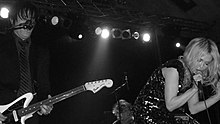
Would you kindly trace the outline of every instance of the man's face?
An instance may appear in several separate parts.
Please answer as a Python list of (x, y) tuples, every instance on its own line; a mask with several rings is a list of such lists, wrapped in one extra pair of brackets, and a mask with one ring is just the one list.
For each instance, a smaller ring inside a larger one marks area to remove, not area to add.
[[(131, 111), (127, 110), (123, 110), (125, 111), (122, 111), (120, 116), (119, 118), (119, 114), (116, 114), (118, 120), (121, 119), (121, 121), (125, 121), (131, 119), (132, 116)], [(120, 119), (120, 117), (121, 117), (121, 118)]]
[[(33, 28), (31, 29), (25, 28), (27, 29), (22, 28), (20, 29), (18, 29), (14, 30), (14, 32), (17, 36), (23, 40), (25, 40), (30, 37), (33, 30)], [(16, 27), (17, 26), (21, 24), (27, 23), (25, 22), (28, 21), (28, 20), (35, 23), (35, 20), (31, 19), (30, 17), (31, 17), (29, 13), (28, 12), (27, 18), (23, 19), (21, 19), (18, 15), (17, 17), (17, 21), (15, 21), (13, 25)]]

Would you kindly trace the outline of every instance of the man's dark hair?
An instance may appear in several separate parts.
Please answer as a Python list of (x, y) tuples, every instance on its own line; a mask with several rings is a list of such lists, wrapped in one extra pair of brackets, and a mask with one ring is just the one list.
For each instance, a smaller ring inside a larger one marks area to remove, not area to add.
[[(112, 109), (114, 110), (112, 110), (113, 114), (118, 114), (120, 108), (120, 112), (131, 111), (132, 111), (132, 105), (130, 103), (123, 99), (120, 99), (119, 102), (119, 104), (118, 103), (118, 102), (114, 104)], [(121, 106), (117, 106), (119, 105), (120, 105)]]
[(20, 0), (16, 2), (15, 3), (12, 8), (10, 12), (9, 16), (13, 23), (16, 21), (17, 21), (17, 17), (21, 18), (22, 19), (27, 19), (27, 15), (30, 14), (31, 18), (32, 19), (36, 19), (37, 17), (37, 9), (35, 5), (29, 1), (25, 0)]

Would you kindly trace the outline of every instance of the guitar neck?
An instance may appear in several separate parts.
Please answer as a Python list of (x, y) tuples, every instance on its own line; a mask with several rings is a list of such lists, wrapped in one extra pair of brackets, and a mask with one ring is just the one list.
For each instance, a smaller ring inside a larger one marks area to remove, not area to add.
[(73, 89), (57, 95), (42, 101), (29, 106), (25, 108), (23, 108), (17, 111), (18, 116), (20, 116), (21, 117), (34, 112), (38, 110), (40, 110), (40, 106), (43, 105), (52, 105), (68, 98), (80, 93), (84, 91), (86, 91), (86, 89), (84, 85), (77, 87)]

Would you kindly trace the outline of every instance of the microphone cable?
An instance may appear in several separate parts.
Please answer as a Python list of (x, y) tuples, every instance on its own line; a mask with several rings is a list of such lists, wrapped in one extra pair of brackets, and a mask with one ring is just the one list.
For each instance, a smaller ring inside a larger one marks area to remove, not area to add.
[[(201, 82), (199, 81), (197, 86), (199, 89), (198, 88), (199, 92), (199, 93), (203, 94), (201, 95), (204, 103), (205, 104), (205, 108), (209, 122), (209, 124), (212, 124), (210, 116), (208, 109), (207, 104), (205, 100), (205, 97), (203, 88)], [(199, 85), (200, 85), (200, 86), (199, 87)]]
[(204, 91), (200, 80), (197, 85), (195, 81), (193, 78), (194, 72), (193, 74), (187, 65), (185, 65), (189, 72), (191, 76), (191, 81), (194, 81), (194, 85), (196, 85), (199, 91), (198, 94), (200, 96), (199, 94), (201, 90), (202, 96), (203, 102), (204, 102), (207, 115), (209, 122), (209, 124), (212, 124), (209, 113), (206, 101), (205, 100), (205, 96), (203, 91)]

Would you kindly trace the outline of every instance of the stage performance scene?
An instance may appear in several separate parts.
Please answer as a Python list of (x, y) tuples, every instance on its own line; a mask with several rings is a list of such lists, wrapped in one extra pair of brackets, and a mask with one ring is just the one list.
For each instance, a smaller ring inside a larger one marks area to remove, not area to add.
[(0, 124), (220, 124), (220, 55), (219, 51), (220, 45), (220, 1), (215, 0), (103, 0), (0, 0)]

